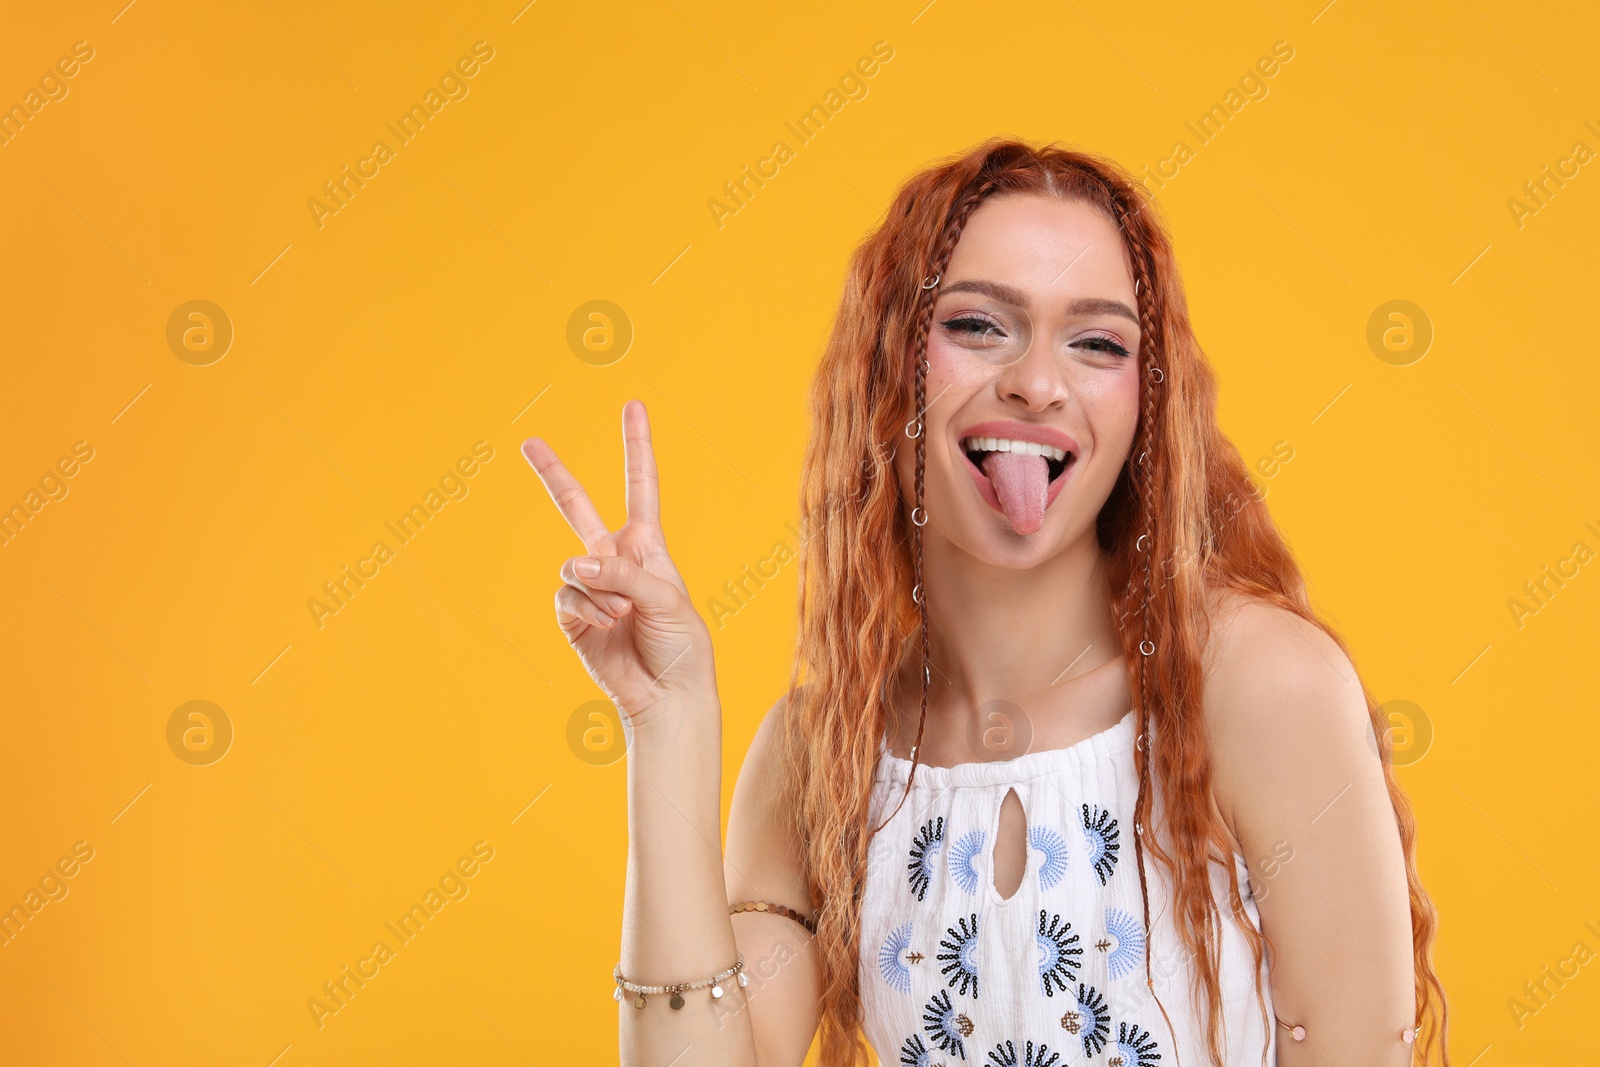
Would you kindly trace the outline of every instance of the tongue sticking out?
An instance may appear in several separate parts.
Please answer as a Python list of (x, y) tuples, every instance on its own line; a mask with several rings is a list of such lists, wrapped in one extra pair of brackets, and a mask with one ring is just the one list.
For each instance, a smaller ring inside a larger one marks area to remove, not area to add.
[(1047, 460), (1044, 456), (1013, 452), (993, 452), (984, 459), (983, 470), (993, 485), (998, 500), (1009, 522), (1017, 533), (1025, 535), (1034, 533), (1042, 526), (1049, 480)]

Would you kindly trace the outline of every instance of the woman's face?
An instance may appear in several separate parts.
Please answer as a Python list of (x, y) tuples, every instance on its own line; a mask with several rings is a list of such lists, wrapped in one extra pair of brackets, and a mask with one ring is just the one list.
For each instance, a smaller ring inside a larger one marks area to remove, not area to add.
[[(1139, 330), (1130, 262), (1118, 226), (1083, 203), (1030, 194), (990, 198), (971, 215), (939, 283), (927, 347), (924, 505), (929, 517), (924, 529), (988, 563), (1019, 568), (1035, 566), (1091, 532), (1130, 452), (1139, 412)], [(914, 506), (915, 442), (902, 436), (896, 443), (895, 464), (907, 508)]]

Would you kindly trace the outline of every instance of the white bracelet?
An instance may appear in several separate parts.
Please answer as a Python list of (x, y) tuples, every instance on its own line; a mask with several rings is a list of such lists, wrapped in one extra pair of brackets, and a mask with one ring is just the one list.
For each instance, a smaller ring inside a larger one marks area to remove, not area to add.
[(627, 981), (620, 972), (620, 960), (614, 968), (613, 977), (616, 984), (614, 1000), (621, 1002), (624, 990), (637, 994), (632, 1002), (636, 1008), (644, 1008), (647, 994), (671, 993), (670, 1007), (676, 1011), (684, 1006), (683, 991), (710, 986), (711, 999), (720, 999), (724, 994), (722, 983), (736, 975), (738, 983), (742, 988), (748, 986), (748, 976), (743, 972), (744, 964), (742, 953), (737, 953), (737, 961), (733, 966), (713, 976), (691, 982), (666, 985), (645, 985)]

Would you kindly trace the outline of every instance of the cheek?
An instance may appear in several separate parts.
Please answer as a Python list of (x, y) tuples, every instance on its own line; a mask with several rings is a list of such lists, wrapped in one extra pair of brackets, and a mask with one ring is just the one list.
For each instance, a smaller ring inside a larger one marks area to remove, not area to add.
[(1103, 442), (1116, 444), (1125, 452), (1136, 431), (1139, 412), (1140, 394), (1137, 367), (1131, 366), (1124, 372), (1100, 377), (1091, 383), (1085, 383), (1078, 391), (1079, 400), (1097, 438)]
[(962, 412), (968, 409), (976, 397), (993, 391), (993, 370), (974, 363), (964, 352), (957, 358), (942, 358), (936, 353), (930, 353), (926, 386), (925, 415), (930, 453), (935, 449), (947, 452), (952, 433)]
[(947, 402), (954, 394), (967, 392), (963, 384), (963, 365), (961, 361), (953, 359), (936, 348), (929, 351), (929, 368), (926, 378), (927, 417), (930, 422), (948, 415), (950, 409)]
[(947, 426), (949, 418), (989, 383), (996, 373), (995, 369), (972, 357), (971, 353), (948, 345), (932, 345), (928, 354), (929, 366), (926, 381), (927, 418), (929, 422)]
[[(933, 344), (928, 351), (929, 368), (924, 383), (924, 429), (929, 471), (933, 470), (943, 454), (943, 443), (948, 441), (952, 419), (983, 385), (988, 377), (982, 368), (975, 368), (965, 353), (945, 351)], [(898, 425), (893, 446), (895, 450), (895, 468), (907, 500), (913, 499), (914, 487), (916, 440), (905, 435), (906, 424), (916, 417), (915, 395), (913, 390), (908, 393), (905, 417)]]

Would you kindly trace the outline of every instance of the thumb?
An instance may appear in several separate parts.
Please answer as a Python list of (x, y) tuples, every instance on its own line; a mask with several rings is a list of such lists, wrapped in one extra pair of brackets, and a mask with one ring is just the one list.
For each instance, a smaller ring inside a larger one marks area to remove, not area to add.
[(647, 571), (632, 560), (616, 555), (581, 556), (568, 559), (562, 567), (561, 576), (566, 583), (582, 588), (613, 592), (629, 598), (637, 607), (646, 611), (667, 612), (673, 610), (682, 593), (675, 585)]

